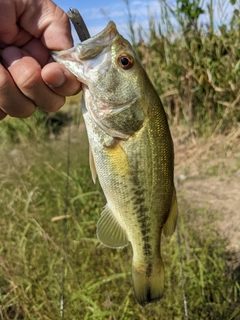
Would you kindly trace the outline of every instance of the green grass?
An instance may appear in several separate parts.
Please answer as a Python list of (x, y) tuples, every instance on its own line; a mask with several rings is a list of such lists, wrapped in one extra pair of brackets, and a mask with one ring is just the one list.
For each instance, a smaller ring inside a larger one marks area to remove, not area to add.
[(82, 116), (80, 106), (81, 92), (75, 96), (66, 98), (66, 103), (61, 110), (56, 113), (47, 113), (42, 111), (38, 108), (36, 111), (30, 118), (24, 119), (7, 117), (0, 122), (0, 134), (1, 144), (18, 143), (24, 144), (28, 141), (39, 141), (45, 138), (47, 138), (51, 135), (55, 137), (62, 133), (62, 128), (68, 125), (69, 122), (74, 122), (72, 123), (79, 124), (82, 120)]
[[(64, 261), (65, 288), (64, 293), (64, 319), (184, 319), (183, 302), (178, 247), (176, 233), (172, 238), (163, 240), (163, 254), (166, 272), (166, 288), (164, 297), (159, 303), (143, 308), (136, 303), (133, 293), (131, 275), (131, 265), (132, 251), (130, 246), (122, 250), (114, 250), (101, 246), (96, 237), (96, 224), (105, 201), (99, 186), (92, 183), (87, 161), (87, 150), (82, 150), (79, 144), (71, 144), (71, 163), (69, 183), (69, 199), (66, 240), (64, 236), (63, 219), (52, 221), (52, 219), (64, 215), (66, 188), (66, 169), (67, 143), (62, 141), (36, 143), (25, 145), (23, 149), (20, 145), (8, 147), (1, 151), (1, 160), (0, 251), (0, 319), (60, 319), (60, 300), (62, 289), (62, 270)], [(185, 288), (188, 305), (189, 319), (240, 319), (239, 300), (239, 286), (229, 265), (231, 254), (225, 251), (226, 244), (210, 224), (209, 212), (189, 207), (180, 195), (180, 216), (179, 225), (185, 282)]]
[(6, 117), (5, 119), (1, 121), (0, 126), (0, 137), (2, 144), (10, 142), (17, 143), (25, 143), (29, 139), (37, 140), (41, 139), (47, 132), (47, 128), (46, 124), (47, 118), (46, 113), (43, 112), (37, 109), (33, 116), (29, 119), (22, 119)]

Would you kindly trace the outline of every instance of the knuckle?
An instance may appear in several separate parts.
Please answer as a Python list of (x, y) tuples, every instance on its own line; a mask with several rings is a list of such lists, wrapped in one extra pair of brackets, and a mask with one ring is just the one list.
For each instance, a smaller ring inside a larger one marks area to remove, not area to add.
[(3, 110), (3, 112), (0, 112), (0, 119), (2, 119), (2, 113), (7, 114), (11, 117), (25, 118), (30, 117), (35, 110), (35, 107), (32, 101), (30, 100), (19, 91), (17, 87), (12, 80), (12, 79), (8, 72), (5, 69), (1, 68), (0, 69), (0, 111)]
[(27, 106), (29, 107), (22, 108), (21, 110), (14, 108), (15, 109), (10, 109), (8, 113), (9, 116), (12, 117), (23, 118), (27, 118), (31, 116), (35, 111), (35, 107), (31, 106)]
[(24, 110), (26, 111), (22, 113), (21, 118), (28, 118), (35, 112), (36, 108), (35, 107), (31, 107), (33, 108), (30, 108), (26, 110)]
[(0, 109), (0, 120), (4, 119), (7, 115), (4, 111)]
[(41, 76), (41, 68), (40, 66), (36, 66), (34, 69), (34, 70), (30, 68), (26, 68), (18, 80), (18, 85), (21, 89), (22, 90), (28, 90), (33, 88), (39, 84), (42, 81)]
[(46, 106), (47, 105), (40, 107), (39, 108), (47, 112), (55, 112), (59, 110), (64, 104), (65, 102), (65, 98), (59, 96), (54, 102), (50, 103)]
[(1, 70), (0, 75), (0, 92), (4, 92), (7, 88), (9, 83), (9, 75), (6, 70), (1, 71), (3, 70)]

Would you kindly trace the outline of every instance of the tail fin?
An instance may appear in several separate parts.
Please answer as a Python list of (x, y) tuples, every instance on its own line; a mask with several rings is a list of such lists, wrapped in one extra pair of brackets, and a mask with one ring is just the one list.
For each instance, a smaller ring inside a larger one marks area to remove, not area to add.
[(132, 274), (134, 291), (136, 299), (141, 306), (145, 306), (150, 303), (155, 302), (161, 299), (163, 295), (164, 287), (164, 265), (161, 257), (156, 264), (144, 266), (140, 266), (136, 263), (133, 263)]

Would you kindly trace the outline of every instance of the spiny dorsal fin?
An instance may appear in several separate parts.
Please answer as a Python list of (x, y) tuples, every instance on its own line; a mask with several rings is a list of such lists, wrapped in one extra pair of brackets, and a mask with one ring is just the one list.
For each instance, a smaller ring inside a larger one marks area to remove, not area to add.
[(90, 145), (89, 148), (89, 163), (92, 176), (93, 182), (96, 183), (97, 173), (94, 160), (92, 151)]
[(166, 236), (171, 236), (174, 232), (176, 227), (178, 212), (178, 207), (176, 193), (175, 188), (174, 188), (172, 200), (172, 203), (169, 216), (163, 227), (163, 234)]
[(97, 236), (100, 241), (106, 246), (114, 248), (119, 248), (123, 247), (127, 245), (129, 241), (128, 240), (126, 234), (124, 230), (119, 224), (109, 207), (106, 205), (97, 224)]

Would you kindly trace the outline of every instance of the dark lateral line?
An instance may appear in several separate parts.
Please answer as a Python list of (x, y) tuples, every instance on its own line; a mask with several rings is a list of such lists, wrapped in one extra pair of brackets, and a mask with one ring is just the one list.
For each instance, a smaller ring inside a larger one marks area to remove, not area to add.
[[(133, 199), (134, 209), (138, 212), (137, 215), (137, 221), (140, 228), (141, 236), (142, 234), (143, 246), (142, 248), (144, 256), (147, 257), (152, 254), (152, 248), (151, 248), (149, 235), (150, 229), (148, 225), (147, 225), (145, 213), (146, 213), (147, 209), (144, 204), (144, 190), (140, 183), (140, 181), (137, 175), (133, 175), (132, 177), (132, 181), (135, 187), (133, 190), (135, 197), (133, 197)], [(152, 264), (148, 262), (148, 266), (146, 272), (146, 273), (149, 278), (152, 272)], [(137, 162), (136, 164), (136, 169), (137, 167)]]
[(90, 38), (90, 34), (82, 17), (78, 10), (74, 8), (70, 8), (67, 14), (69, 18), (73, 24), (76, 31), (81, 42), (82, 41), (83, 41), (89, 38)]

